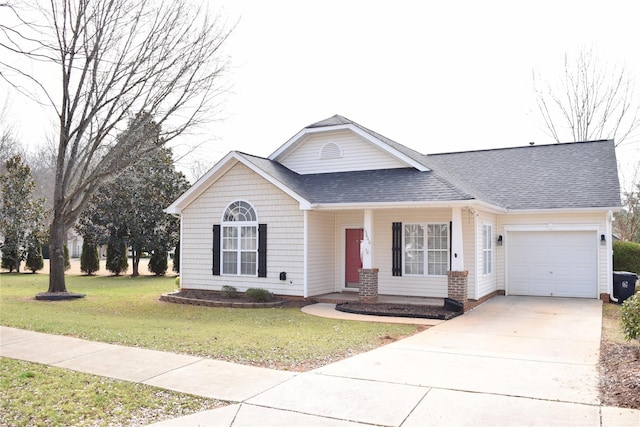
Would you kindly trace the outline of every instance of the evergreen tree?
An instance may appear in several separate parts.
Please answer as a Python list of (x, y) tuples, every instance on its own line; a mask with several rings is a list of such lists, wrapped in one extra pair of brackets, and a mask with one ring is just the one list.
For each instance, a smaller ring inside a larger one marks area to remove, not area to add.
[(160, 137), (161, 131), (160, 126), (148, 118), (145, 134), (149, 144), (160, 145), (159, 149), (142, 159), (135, 165), (129, 167), (117, 178), (99, 188), (82, 214), (77, 229), (84, 236), (88, 234), (113, 236), (115, 234), (124, 238), (131, 250), (132, 262), (132, 275), (136, 277), (139, 273), (139, 261), (143, 252), (151, 252), (162, 251), (166, 253), (176, 244), (179, 236), (179, 223), (177, 219), (165, 213), (164, 209), (185, 191), (190, 186), (183, 174), (175, 170), (171, 150), (165, 147)]
[(35, 188), (35, 183), (29, 167), (20, 156), (16, 155), (5, 161), (6, 173), (0, 175), (0, 235), (4, 236), (4, 242), (2, 246), (2, 267), (19, 272), (21, 262), (26, 259), (28, 250), (30, 245), (40, 246), (45, 237), (44, 212), (44, 201), (40, 199), (34, 199), (33, 195)]
[(26, 268), (32, 271), (33, 273), (44, 268), (44, 263), (40, 248), (39, 246), (31, 245), (28, 249), (27, 253), (26, 264)]
[(153, 273), (157, 276), (161, 276), (165, 275), (168, 268), (168, 255), (167, 251), (162, 248), (154, 251), (150, 259), (148, 266), (149, 271)]
[(128, 267), (127, 247), (124, 240), (114, 235), (109, 241), (107, 248), (106, 269), (118, 277), (122, 273), (127, 271)]
[(2, 256), (0, 268), (7, 269), (10, 273), (14, 271), (19, 272), (19, 261), (18, 248), (16, 244), (8, 237), (5, 241), (2, 246)]
[(85, 239), (83, 242), (81, 258), (81, 271), (88, 275), (92, 275), (99, 270), (99, 257), (98, 253), (97, 246)]

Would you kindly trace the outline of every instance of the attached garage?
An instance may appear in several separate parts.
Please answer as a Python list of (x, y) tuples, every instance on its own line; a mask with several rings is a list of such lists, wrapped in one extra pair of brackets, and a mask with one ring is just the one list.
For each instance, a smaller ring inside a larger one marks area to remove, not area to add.
[(514, 295), (547, 296), (593, 298), (598, 298), (598, 240), (596, 231), (510, 231), (506, 239), (506, 256), (507, 294)]

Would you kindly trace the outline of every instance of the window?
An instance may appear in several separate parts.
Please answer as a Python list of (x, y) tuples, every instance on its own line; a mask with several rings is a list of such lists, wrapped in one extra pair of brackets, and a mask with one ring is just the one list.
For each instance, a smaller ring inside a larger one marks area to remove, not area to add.
[(404, 273), (408, 275), (428, 275), (446, 275), (448, 268), (449, 240), (448, 235), (448, 224), (404, 224)]
[(225, 211), (223, 216), (222, 229), (221, 249), (222, 257), (222, 274), (227, 275), (239, 275), (256, 276), (257, 272), (258, 248), (258, 230), (257, 217), (254, 208), (246, 202), (242, 201), (237, 201), (230, 204)]
[(492, 240), (493, 242), (492, 233), (492, 225), (483, 225), (483, 274), (487, 275), (492, 273)]

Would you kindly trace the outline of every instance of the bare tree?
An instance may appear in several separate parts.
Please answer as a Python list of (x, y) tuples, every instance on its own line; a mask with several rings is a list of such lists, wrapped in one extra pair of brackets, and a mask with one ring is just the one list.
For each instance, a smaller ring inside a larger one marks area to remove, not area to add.
[(11, 157), (17, 154), (23, 154), (16, 139), (13, 126), (8, 117), (8, 101), (5, 99), (4, 105), (0, 109), (0, 173), (6, 173), (6, 161)]
[[(15, 23), (5, 19), (0, 22), (0, 69), (2, 77), (18, 91), (51, 106), (59, 123), (52, 219), (50, 226), (50, 272), (49, 293), (67, 292), (64, 274), (64, 243), (66, 232), (74, 223), (98, 186), (115, 177), (125, 168), (159, 146), (146, 144), (144, 138), (115, 138), (130, 120), (145, 114), (153, 117), (163, 130), (162, 140), (168, 141), (190, 128), (210, 119), (216, 111), (219, 96), (224, 89), (220, 77), (228, 67), (228, 62), (219, 49), (231, 31), (202, 7), (194, 7), (185, 0), (165, 1), (141, 0), (55, 0), (46, 3), (26, 1), (22, 9), (4, 5), (12, 11)], [(46, 80), (30, 70), (43, 69), (50, 74)], [(51, 76), (59, 76), (53, 84), (47, 84)], [(22, 66), (27, 58), (29, 66)], [(34, 86), (36, 91), (25, 89)]]
[(624, 67), (610, 67), (600, 62), (592, 49), (580, 51), (575, 58), (565, 54), (564, 63), (564, 72), (559, 78), (556, 84), (542, 82), (534, 72), (534, 88), (536, 92), (538, 107), (546, 128), (550, 134), (557, 142), (566, 141), (581, 141), (607, 139), (614, 139), (617, 146), (627, 142), (632, 142), (640, 128), (640, 100), (633, 79)]
[(622, 191), (622, 199), (623, 209), (614, 215), (614, 231), (622, 241), (631, 241), (640, 242), (640, 162), (636, 166), (635, 171), (628, 187)]

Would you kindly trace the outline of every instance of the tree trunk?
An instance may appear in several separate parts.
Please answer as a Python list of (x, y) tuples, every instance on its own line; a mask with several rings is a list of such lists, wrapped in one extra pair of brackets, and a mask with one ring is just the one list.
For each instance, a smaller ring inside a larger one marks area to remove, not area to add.
[(66, 232), (63, 219), (59, 213), (54, 213), (54, 217), (51, 223), (50, 228), (49, 253), (50, 259), (50, 268), (49, 287), (48, 292), (67, 292), (65, 281), (64, 248), (65, 238)]
[(138, 277), (139, 275), (139, 267), (140, 255), (141, 251), (140, 250), (133, 247), (132, 248), (132, 277)]

